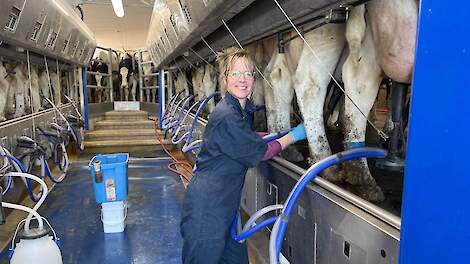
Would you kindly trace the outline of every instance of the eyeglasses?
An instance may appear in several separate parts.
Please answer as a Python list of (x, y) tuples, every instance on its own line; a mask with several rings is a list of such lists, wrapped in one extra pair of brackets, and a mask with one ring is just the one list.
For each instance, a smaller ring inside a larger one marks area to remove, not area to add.
[(227, 76), (235, 78), (239, 78), (243, 75), (245, 78), (246, 79), (253, 79), (255, 74), (255, 72), (249, 71), (244, 72), (236, 71), (229, 71), (227, 74)]

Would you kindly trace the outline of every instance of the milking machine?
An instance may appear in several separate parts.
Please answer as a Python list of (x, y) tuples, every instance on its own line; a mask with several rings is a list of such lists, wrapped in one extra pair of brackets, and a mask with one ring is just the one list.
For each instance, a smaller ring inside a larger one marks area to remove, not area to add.
[(388, 170), (393, 171), (404, 171), (405, 163), (403, 155), (405, 147), (404, 124), (404, 118), (403, 118), (406, 102), (405, 104), (408, 85), (403, 83), (392, 82), (391, 93), (391, 120), (392, 126), (390, 139), (386, 142), (390, 151), (389, 155), (386, 159), (378, 161), (376, 164), (377, 167)]
[[(62, 263), (61, 253), (59, 248), (60, 244), (60, 240), (52, 227), (48, 221), (37, 213), (38, 208), (42, 205), (48, 193), (48, 188), (45, 182), (39, 177), (25, 172), (26, 168), (4, 148), (0, 146), (0, 156), (3, 157), (3, 164), (0, 171), (3, 177), (7, 177), (10, 182), (0, 196), (0, 200), (1, 204), (0, 209), (2, 218), (4, 221), (3, 207), (25, 211), (30, 214), (18, 224), (13, 237), (9, 250), (11, 259), (10, 263), (14, 264), (27, 263), (40, 263), (57, 264)], [(31, 179), (40, 184), (41, 190), (39, 194), (34, 195), (36, 204), (32, 209), (22, 205), (1, 201), (1, 196), (5, 194), (11, 187), (11, 181), (12, 177), (20, 177), (27, 182), (29, 186), (28, 190), (31, 190)], [(31, 225), (31, 220), (37, 220), (37, 227)], [(17, 240), (18, 235), (21, 237)]]

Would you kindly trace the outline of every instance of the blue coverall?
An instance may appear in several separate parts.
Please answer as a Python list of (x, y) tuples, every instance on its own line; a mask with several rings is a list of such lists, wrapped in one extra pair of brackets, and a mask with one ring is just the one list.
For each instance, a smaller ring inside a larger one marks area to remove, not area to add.
[(252, 129), (252, 113), (256, 108), (248, 99), (244, 110), (240, 105), (238, 100), (227, 92), (211, 114), (204, 132), (202, 148), (197, 160), (197, 172), (189, 184), (185, 194), (181, 225), (181, 232), (184, 240), (183, 251), (183, 263), (206, 264), (231, 263), (248, 263), (246, 243), (241, 244), (233, 240), (229, 234), (231, 223), (238, 211), (246, 172), (248, 168), (256, 166), (263, 158), (268, 146)]

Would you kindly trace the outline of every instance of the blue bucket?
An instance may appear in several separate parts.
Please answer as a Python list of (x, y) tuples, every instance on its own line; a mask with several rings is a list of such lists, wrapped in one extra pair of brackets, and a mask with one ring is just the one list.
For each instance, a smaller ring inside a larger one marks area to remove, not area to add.
[[(100, 154), (93, 157), (89, 163), (95, 196), (96, 202), (101, 203), (120, 201), (126, 200), (128, 195), (127, 174), (128, 161), (129, 157), (129, 153), (121, 153), (117, 154)], [(95, 169), (92, 163), (96, 160), (100, 161), (100, 165), (102, 174), (102, 181), (97, 183), (97, 177), (95, 177)]]

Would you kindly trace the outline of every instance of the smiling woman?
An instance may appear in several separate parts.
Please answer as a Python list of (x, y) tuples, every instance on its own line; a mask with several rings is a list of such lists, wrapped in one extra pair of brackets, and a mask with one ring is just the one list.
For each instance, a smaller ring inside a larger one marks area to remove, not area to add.
[(228, 231), (240, 205), (241, 195), (246, 173), (249, 167), (255, 167), (263, 160), (270, 159), (288, 145), (305, 138), (305, 131), (302, 123), (294, 131), (278, 139), (267, 143), (256, 133), (252, 129), (252, 115), (256, 108), (248, 98), (254, 88), (253, 61), (245, 50), (232, 48), (220, 55), (217, 60), (221, 68), (221, 74), (220, 79), (227, 88), (227, 92), (222, 100), (216, 106), (210, 116), (203, 135), (203, 143), (196, 163), (197, 171), (188, 186), (184, 198), (181, 230), (184, 241), (183, 250), (183, 263), (203, 263), (207, 264), (228, 263), (248, 263), (246, 243), (239, 243), (231, 238)]

